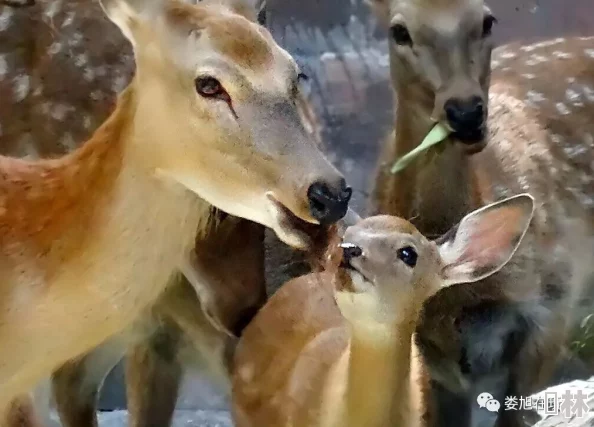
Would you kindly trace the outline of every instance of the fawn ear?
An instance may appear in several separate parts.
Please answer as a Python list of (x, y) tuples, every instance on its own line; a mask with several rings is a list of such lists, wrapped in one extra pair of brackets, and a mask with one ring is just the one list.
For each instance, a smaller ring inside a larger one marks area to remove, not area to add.
[(100, 0), (100, 3), (105, 13), (111, 21), (115, 23), (132, 44), (135, 45), (134, 36), (134, 30), (141, 21), (150, 21), (156, 19), (160, 14), (164, 13), (166, 0)]
[(440, 255), (443, 261), (443, 268), (440, 272), (444, 287), (458, 283), (476, 282), (500, 270), (513, 256), (527, 231), (534, 212), (534, 198), (528, 194), (520, 194), (486, 206), (467, 215), (458, 224), (437, 240)]

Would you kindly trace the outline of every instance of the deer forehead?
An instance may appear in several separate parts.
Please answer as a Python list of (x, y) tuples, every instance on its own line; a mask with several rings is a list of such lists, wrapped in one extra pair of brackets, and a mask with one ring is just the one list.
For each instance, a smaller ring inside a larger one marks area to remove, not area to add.
[(485, 12), (482, 0), (427, 0), (405, 1), (400, 0), (395, 2), (392, 8), (392, 24), (400, 22), (405, 24), (414, 31), (434, 37), (451, 35), (462, 32), (468, 32), (469, 27), (480, 22)]
[(175, 61), (194, 71), (208, 63), (214, 73), (226, 70), (228, 76), (240, 75), (248, 79), (254, 86), (270, 88), (280, 86), (285, 89), (289, 80), (297, 74), (297, 65), (291, 56), (274, 41), (268, 30), (218, 5), (194, 6), (174, 3), (167, 13), (168, 24), (182, 30), (180, 34), (185, 38), (185, 43), (179, 43), (177, 36), (173, 51)]

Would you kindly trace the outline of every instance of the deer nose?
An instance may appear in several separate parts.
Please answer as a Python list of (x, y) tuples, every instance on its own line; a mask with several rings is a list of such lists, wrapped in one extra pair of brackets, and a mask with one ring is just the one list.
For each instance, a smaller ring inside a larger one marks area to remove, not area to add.
[(319, 221), (321, 225), (329, 225), (335, 223), (344, 217), (347, 211), (349, 202), (352, 194), (352, 189), (346, 185), (344, 178), (341, 178), (338, 186), (334, 187), (329, 186), (326, 182), (318, 181), (314, 182), (308, 189), (307, 194), (309, 202), (310, 212), (315, 219)]
[[(467, 99), (452, 98), (446, 101), (444, 108), (448, 122), (454, 131), (464, 136), (482, 136), (482, 132), (484, 121), (484, 104), (482, 98), (477, 95)], [(481, 138), (468, 138), (471, 139), (483, 139)]]
[(348, 265), (352, 259), (359, 257), (363, 254), (363, 250), (358, 246), (348, 243), (344, 243), (340, 245), (343, 252), (343, 256), (342, 263)]

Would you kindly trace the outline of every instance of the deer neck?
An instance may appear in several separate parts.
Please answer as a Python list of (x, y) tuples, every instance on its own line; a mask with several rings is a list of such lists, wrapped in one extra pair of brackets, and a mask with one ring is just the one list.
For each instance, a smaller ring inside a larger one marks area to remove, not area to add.
[[(460, 220), (473, 204), (472, 198), (474, 194), (469, 156), (464, 153), (460, 145), (451, 141), (445, 141), (422, 155), (406, 168), (395, 175), (390, 174), (395, 195), (391, 203), (393, 207), (389, 213), (409, 218), (421, 232), (430, 235), (440, 235), (446, 232), (450, 226)], [(435, 124), (431, 119), (433, 104), (433, 94), (425, 89), (418, 83), (397, 84), (397, 100), (395, 122), (395, 137), (393, 151), (393, 158), (387, 159), (390, 165), (399, 158), (419, 145)]]
[(400, 319), (387, 321), (380, 316), (388, 309), (375, 299), (363, 294), (337, 293), (337, 303), (351, 330), (350, 355), (344, 414), (345, 420), (341, 425), (346, 426), (386, 427), (411, 425), (410, 402), (410, 385), (411, 343), (415, 325), (414, 316), (404, 316)]

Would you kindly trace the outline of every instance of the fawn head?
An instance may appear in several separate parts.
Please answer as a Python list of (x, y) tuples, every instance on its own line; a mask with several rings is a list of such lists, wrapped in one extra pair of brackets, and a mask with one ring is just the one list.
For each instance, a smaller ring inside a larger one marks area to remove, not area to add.
[(136, 104), (133, 114), (136, 134), (140, 134), (144, 164), (157, 172), (181, 184), (214, 206), (234, 216), (245, 218), (272, 228), (288, 244), (298, 247), (306, 245), (306, 236), (297, 230), (295, 219), (326, 225), (334, 223), (346, 214), (351, 193), (342, 175), (325, 158), (303, 126), (297, 106), (302, 75), (294, 59), (274, 41), (270, 33), (257, 22), (258, 10), (262, 10), (262, 0), (211, 0), (193, 5), (177, 0), (101, 0), (104, 11), (133, 45), (137, 69), (134, 83)]
[(372, 6), (379, 20), (389, 32), (392, 79), (398, 91), (404, 87), (415, 87), (419, 89), (415, 95), (430, 113), (433, 120), (443, 122), (449, 126), (454, 133), (455, 139), (468, 145), (468, 150), (477, 151), (483, 148), (486, 126), (492, 45), (491, 32), (496, 19), (482, 0), (367, 0)]
[(409, 221), (393, 216), (381, 215), (368, 218), (348, 228), (343, 239), (343, 265), (348, 271), (352, 281), (350, 292), (367, 293), (375, 297), (385, 309), (376, 313), (383, 319), (395, 320), (418, 313), (423, 302), (443, 288), (459, 283), (476, 282), (497, 272), (510, 260), (524, 237), (533, 215), (534, 201), (529, 194), (520, 194), (484, 207), (469, 214), (445, 234), (435, 241), (427, 240)]

